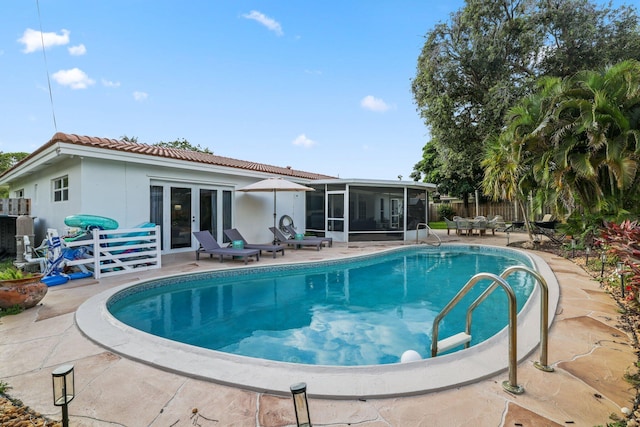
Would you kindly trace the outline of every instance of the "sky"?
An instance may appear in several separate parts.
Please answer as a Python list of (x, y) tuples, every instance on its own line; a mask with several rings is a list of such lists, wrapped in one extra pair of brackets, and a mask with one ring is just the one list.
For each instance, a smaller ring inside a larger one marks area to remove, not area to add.
[[(184, 139), (222, 156), (346, 178), (407, 180), (429, 137), (428, 130), (416, 109), (410, 86), (427, 33), (439, 22), (444, 22), (465, 3), (461, 0), (434, 1), (424, 0), (326, 0), (322, 1), (142, 0), (2, 0), (0, 11), (0, 152), (31, 152), (50, 140), (56, 132), (117, 139), (126, 136), (148, 144)], [(639, 0), (613, 2), (638, 6)]]

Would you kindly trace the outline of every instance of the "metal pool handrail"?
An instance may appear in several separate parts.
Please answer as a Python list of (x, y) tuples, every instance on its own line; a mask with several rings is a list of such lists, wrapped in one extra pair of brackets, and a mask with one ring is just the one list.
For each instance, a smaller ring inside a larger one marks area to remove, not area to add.
[[(416, 227), (416, 244), (420, 243), (419, 242), (419, 230), (422, 225), (427, 231), (427, 236), (432, 235), (436, 237), (437, 241), (438, 242), (433, 244), (436, 246), (440, 246), (442, 242), (439, 236), (435, 233), (433, 231), (429, 226), (427, 223), (418, 223)], [(426, 243), (430, 243), (426, 242), (424, 243)]]
[(517, 311), (516, 296), (512, 288), (503, 278), (491, 273), (478, 273), (471, 278), (465, 285), (443, 309), (436, 317), (433, 322), (432, 335), (432, 357), (436, 357), (438, 353), (438, 339), (439, 323), (462, 299), (479, 281), (486, 279), (492, 280), (493, 285), (500, 286), (504, 289), (508, 297), (509, 309), (509, 380), (502, 383), (503, 388), (508, 391), (515, 394), (522, 394), (525, 389), (517, 384)]
[[(539, 369), (546, 372), (553, 372), (554, 368), (548, 365), (548, 302), (549, 296), (548, 285), (542, 276), (535, 271), (527, 267), (520, 265), (515, 265), (507, 268), (501, 273), (500, 277), (506, 280), (506, 278), (517, 271), (521, 271), (532, 275), (540, 285), (541, 290), (540, 313), (540, 361), (534, 362), (534, 366)], [(466, 333), (470, 335), (471, 331), (471, 327), (472, 311), (481, 303), (499, 286), (494, 282), (468, 307), (466, 321)]]

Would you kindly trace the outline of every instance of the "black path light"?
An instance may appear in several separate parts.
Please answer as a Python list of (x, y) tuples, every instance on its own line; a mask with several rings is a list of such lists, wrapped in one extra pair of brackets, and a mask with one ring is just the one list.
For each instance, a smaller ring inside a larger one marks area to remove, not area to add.
[(587, 246), (585, 250), (586, 258), (585, 264), (588, 269), (589, 257), (589, 256), (591, 252), (591, 247), (589, 246)]
[(606, 260), (606, 253), (603, 251), (601, 254), (601, 280), (603, 277), (604, 271), (604, 267)]
[(69, 427), (68, 410), (67, 404), (72, 401), (75, 396), (74, 381), (74, 365), (63, 365), (52, 371), (53, 390), (54, 406), (62, 406), (62, 423), (63, 427)]
[(306, 390), (306, 383), (302, 382), (297, 384), (292, 385), (290, 388), (293, 398), (294, 407), (296, 416), (296, 422), (298, 427), (312, 427), (310, 419), (307, 397)]

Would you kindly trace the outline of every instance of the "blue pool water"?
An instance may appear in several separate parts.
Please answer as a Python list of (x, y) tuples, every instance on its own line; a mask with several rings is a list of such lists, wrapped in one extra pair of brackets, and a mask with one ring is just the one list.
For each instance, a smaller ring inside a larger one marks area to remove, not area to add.
[[(512, 264), (533, 267), (529, 258), (517, 252), (483, 247), (451, 247), (435, 249), (425, 247), (402, 250), (352, 261), (335, 261), (312, 265), (271, 267), (196, 274), (146, 283), (143, 289), (133, 287), (114, 295), (108, 302), (108, 310), (123, 323), (152, 334), (196, 346), (251, 357), (307, 364), (348, 366), (397, 363), (405, 350), (417, 350), (423, 358), (430, 357), (432, 320), (475, 273), (482, 272), (499, 274)], [(472, 345), (487, 339), (507, 325), (507, 299), (503, 290), (498, 290), (473, 312)], [(466, 307), (491, 283), (484, 281), (478, 284), (440, 325), (440, 339), (464, 331)], [(534, 287), (532, 277), (517, 272), (507, 279), (517, 294), (518, 310), (523, 306)]]

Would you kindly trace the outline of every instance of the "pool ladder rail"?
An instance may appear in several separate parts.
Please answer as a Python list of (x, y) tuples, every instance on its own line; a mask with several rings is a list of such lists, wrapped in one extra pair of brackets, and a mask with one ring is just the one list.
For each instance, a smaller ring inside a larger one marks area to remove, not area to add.
[[(545, 372), (553, 372), (554, 368), (548, 365), (547, 355), (548, 351), (548, 287), (546, 282), (539, 273), (524, 266), (511, 266), (504, 270), (500, 276), (490, 273), (479, 273), (475, 274), (434, 319), (431, 356), (435, 357), (440, 353), (462, 345), (466, 348), (470, 346), (472, 317), (473, 310), (478, 306), (495, 290), (500, 287), (504, 289), (508, 297), (509, 309), (509, 380), (501, 383), (505, 390), (514, 394), (521, 394), (525, 389), (517, 384), (517, 306), (515, 293), (510, 285), (506, 282), (506, 278), (515, 272), (521, 271), (532, 275), (540, 285), (541, 290), (540, 329), (540, 361), (533, 362), (535, 367)], [(492, 284), (477, 298), (469, 306), (467, 310), (465, 331), (438, 341), (439, 323), (462, 299), (478, 282), (486, 279), (492, 280)]]
[(419, 236), (419, 230), (422, 228), (426, 229), (427, 236), (426, 234), (427, 239), (429, 239), (429, 237), (434, 236), (436, 241), (432, 243), (428, 241), (429, 240), (422, 242), (424, 243), (436, 246), (436, 247), (441, 246), (442, 242), (439, 236), (435, 233), (433, 231), (429, 226), (427, 223), (419, 223), (416, 227), (416, 244), (420, 243)]

